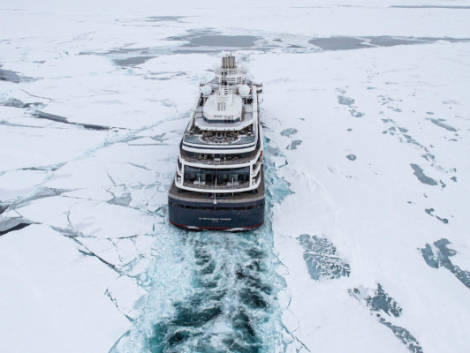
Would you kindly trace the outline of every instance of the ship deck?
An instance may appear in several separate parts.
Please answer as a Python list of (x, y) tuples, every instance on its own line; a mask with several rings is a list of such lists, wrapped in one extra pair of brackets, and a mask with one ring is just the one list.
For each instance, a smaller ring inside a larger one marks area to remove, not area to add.
[(211, 166), (216, 165), (224, 165), (228, 167), (232, 166), (237, 167), (237, 165), (250, 162), (255, 158), (258, 153), (259, 149), (258, 148), (253, 151), (248, 153), (243, 157), (234, 156), (230, 155), (225, 155), (224, 158), (211, 158), (195, 157), (191, 156), (188, 152), (182, 149), (180, 150), (182, 158), (186, 161), (194, 163), (200, 163), (207, 164)]
[[(264, 199), (265, 195), (264, 171), (261, 171), (261, 182), (258, 188), (250, 192), (232, 193), (228, 193), (224, 196), (220, 196), (223, 194), (218, 194), (216, 199), (218, 204), (240, 204), (256, 202)], [(188, 191), (177, 188), (174, 181), (169, 191), (169, 197), (179, 201), (194, 203), (195, 204), (199, 203), (204, 204), (214, 204), (214, 199), (210, 192), (202, 189), (201, 192), (196, 192)]]

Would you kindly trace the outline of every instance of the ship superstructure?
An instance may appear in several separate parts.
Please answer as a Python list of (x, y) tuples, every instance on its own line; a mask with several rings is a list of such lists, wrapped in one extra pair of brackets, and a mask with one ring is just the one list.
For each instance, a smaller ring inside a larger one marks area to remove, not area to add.
[(256, 228), (264, 222), (264, 206), (265, 188), (264, 184), (262, 128), (260, 121), (260, 96), (263, 86), (254, 83), (237, 67), (234, 56), (228, 54), (222, 58), (222, 65), (216, 72), (216, 77), (211, 81), (200, 86), (200, 93), (189, 123), (184, 133), (180, 146), (176, 176), (169, 192), (169, 218), (171, 223), (177, 226), (190, 229), (208, 229), (241, 230)]

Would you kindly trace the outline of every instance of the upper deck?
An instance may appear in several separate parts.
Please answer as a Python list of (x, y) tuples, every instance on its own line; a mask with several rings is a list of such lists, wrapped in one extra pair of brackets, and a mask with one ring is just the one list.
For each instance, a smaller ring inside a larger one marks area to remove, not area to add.
[[(218, 194), (250, 192), (257, 189), (262, 181), (263, 156), (262, 129), (259, 119), (259, 103), (258, 94), (261, 90), (261, 85), (254, 84), (238, 72), (235, 67), (230, 67), (226, 70), (223, 65), (218, 74), (217, 79), (201, 86), (201, 91), (180, 145), (180, 151), (175, 179), (175, 187), (188, 192)], [(229, 56), (223, 58), (223, 62), (228, 61), (233, 57)]]
[(201, 91), (192, 114), (191, 119), (185, 131), (181, 146), (183, 150), (192, 152), (225, 153), (236, 153), (253, 151), (256, 147), (259, 138), (258, 119), (258, 90), (259, 86), (254, 84), (235, 68), (234, 63), (228, 62), (226, 67), (222, 67), (217, 73), (217, 78), (201, 86)]

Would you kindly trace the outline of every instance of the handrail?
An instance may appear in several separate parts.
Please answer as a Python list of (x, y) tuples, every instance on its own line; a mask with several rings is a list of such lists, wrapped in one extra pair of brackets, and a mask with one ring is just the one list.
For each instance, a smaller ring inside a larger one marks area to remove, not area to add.
[(188, 163), (196, 163), (199, 165), (228, 165), (236, 167), (237, 165), (249, 163), (258, 159), (260, 151), (259, 151), (253, 156), (238, 158), (228, 159), (202, 159), (193, 157), (185, 156), (180, 157), (184, 163), (190, 165), (192, 165)]
[(236, 184), (229, 185), (213, 184), (205, 184), (199, 183), (201, 184), (195, 184), (190, 182), (184, 181), (183, 186), (199, 189), (204, 190), (214, 190), (212, 189), (227, 190), (238, 189), (246, 187), (248, 187), (251, 183), (247, 182)]

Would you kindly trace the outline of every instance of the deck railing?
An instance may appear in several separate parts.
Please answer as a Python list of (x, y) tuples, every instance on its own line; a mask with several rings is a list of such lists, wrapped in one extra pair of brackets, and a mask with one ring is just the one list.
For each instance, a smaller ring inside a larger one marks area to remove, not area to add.
[(192, 182), (186, 181), (183, 182), (183, 186), (200, 189), (203, 190), (209, 190), (218, 189), (223, 190), (240, 189), (245, 188), (250, 186), (250, 185), (249, 181), (241, 183), (237, 182), (229, 182), (225, 184), (217, 184), (213, 183), (207, 184), (204, 182), (200, 182), (196, 180), (196, 181)]

